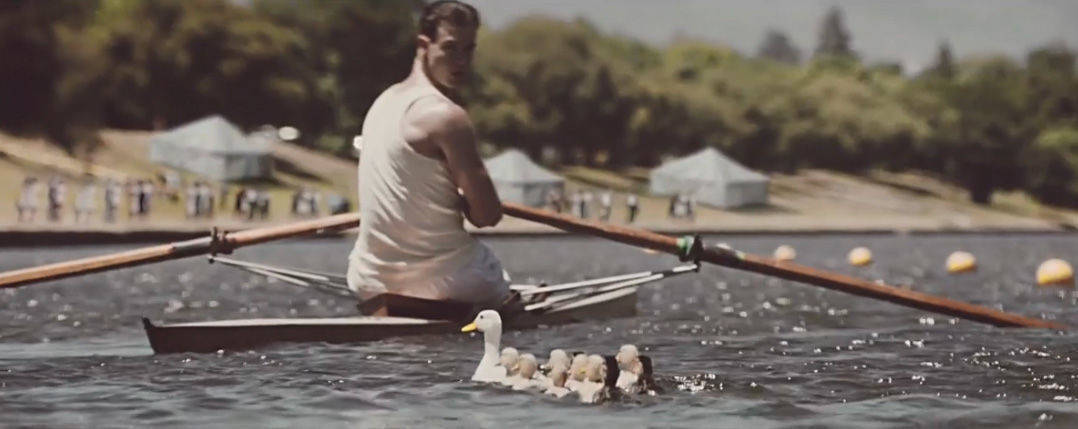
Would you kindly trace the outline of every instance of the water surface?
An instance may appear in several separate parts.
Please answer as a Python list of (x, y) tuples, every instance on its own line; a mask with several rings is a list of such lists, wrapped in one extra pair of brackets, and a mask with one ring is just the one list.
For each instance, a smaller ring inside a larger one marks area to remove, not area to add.
[[(285, 344), (239, 353), (153, 355), (138, 319), (144, 315), (156, 321), (190, 321), (256, 317), (315, 317), (354, 314), (352, 302), (191, 258), (0, 292), (0, 402), (5, 426), (188, 427), (201, 425), (251, 427), (413, 427), (426, 422), (442, 427), (566, 426), (741, 427), (844, 427), (967, 426), (1074, 427), (1078, 422), (1078, 338), (1072, 333), (990, 327), (809, 286), (716, 267), (641, 288), (638, 317), (507, 333), (502, 342), (544, 357), (553, 347), (612, 354), (622, 343), (635, 343), (652, 358), (666, 394), (592, 406), (474, 384), (468, 380), (481, 353), (481, 337), (466, 335), (431, 335), (360, 344)], [(1034, 287), (1033, 272), (1040, 262), (1053, 256), (1075, 261), (1078, 245), (1074, 235), (940, 236), (840, 236), (710, 236), (748, 252), (768, 253), (781, 243), (796, 246), (800, 263), (854, 275), (1078, 326), (1077, 294), (1070, 289)], [(486, 239), (517, 280), (565, 281), (673, 266), (677, 260), (617, 244), (580, 237)], [(235, 258), (341, 272), (351, 243), (343, 240), (311, 240), (267, 245), (236, 251)], [(128, 246), (0, 250), (0, 271), (119, 250)], [(942, 263), (953, 250), (967, 250), (978, 256), (980, 270), (964, 276), (946, 275)], [(873, 248), (877, 263), (864, 269), (845, 266), (845, 252), (859, 244)]]

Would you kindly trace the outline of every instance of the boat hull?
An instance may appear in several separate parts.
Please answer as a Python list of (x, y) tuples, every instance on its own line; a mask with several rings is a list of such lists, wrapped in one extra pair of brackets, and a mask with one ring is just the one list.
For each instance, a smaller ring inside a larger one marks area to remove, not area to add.
[[(244, 319), (156, 325), (144, 317), (143, 324), (154, 353), (213, 352), (220, 350), (249, 350), (277, 343), (315, 342), (348, 343), (374, 341), (395, 337), (458, 332), (462, 324), (454, 321), (384, 316), (356, 316), (358, 317), (315, 318)], [(637, 298), (636, 287), (601, 294), (546, 312), (521, 314), (509, 323), (509, 328), (531, 328), (541, 325), (550, 325), (635, 316)]]

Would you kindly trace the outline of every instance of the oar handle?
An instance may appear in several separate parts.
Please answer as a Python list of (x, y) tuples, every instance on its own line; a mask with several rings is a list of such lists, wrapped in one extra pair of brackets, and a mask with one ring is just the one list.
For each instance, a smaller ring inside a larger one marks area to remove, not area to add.
[[(719, 247), (710, 246), (702, 249), (694, 256), (705, 262), (781, 278), (890, 302), (923, 310), (1003, 327), (1032, 327), (1066, 330), (1065, 325), (1041, 319), (1027, 317), (924, 293), (894, 287), (844, 275)], [(597, 236), (631, 245), (648, 248), (684, 257), (684, 245), (680, 246), (677, 238), (644, 230), (594, 222), (562, 214), (511, 203), (503, 203), (503, 211), (508, 215), (549, 225), (566, 231)]]
[(359, 226), (359, 214), (350, 213), (283, 225), (252, 229), (143, 248), (111, 254), (80, 259), (0, 273), (0, 289), (17, 287), (34, 283), (92, 273), (209, 253), (227, 253), (236, 248), (265, 242), (323, 231), (345, 229)]

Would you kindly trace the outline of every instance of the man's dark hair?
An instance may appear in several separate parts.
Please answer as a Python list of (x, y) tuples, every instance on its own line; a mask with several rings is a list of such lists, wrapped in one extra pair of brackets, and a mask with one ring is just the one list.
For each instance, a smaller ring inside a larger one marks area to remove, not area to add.
[(472, 6), (456, 0), (438, 0), (425, 6), (422, 12), (419, 22), (419, 28), (420, 34), (425, 35), (432, 40), (436, 40), (438, 25), (443, 22), (448, 22), (455, 26), (472, 27), (477, 28), (480, 24), (480, 19), (478, 11)]

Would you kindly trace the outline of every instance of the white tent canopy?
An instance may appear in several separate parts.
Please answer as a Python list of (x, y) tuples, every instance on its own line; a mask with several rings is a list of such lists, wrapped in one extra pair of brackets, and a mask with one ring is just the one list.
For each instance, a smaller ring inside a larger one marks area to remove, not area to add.
[(537, 207), (544, 206), (548, 192), (564, 192), (564, 179), (535, 163), (524, 153), (515, 149), (509, 149), (494, 157), (485, 160), (485, 165), (492, 179), (500, 198), (504, 201), (514, 202)]
[(699, 202), (724, 208), (728, 208), (767, 203), (767, 196), (769, 180), (766, 176), (748, 169), (715, 149), (708, 147), (686, 157), (667, 162), (652, 171), (650, 175), (650, 185), (652, 194), (666, 195), (685, 194), (693, 197)]
[(263, 138), (250, 138), (244, 135), (239, 128), (221, 116), (214, 115), (178, 127), (151, 138), (149, 151), (151, 161), (198, 174), (214, 180), (221, 181), (268, 177), (272, 174), (273, 164), (270, 142)]

